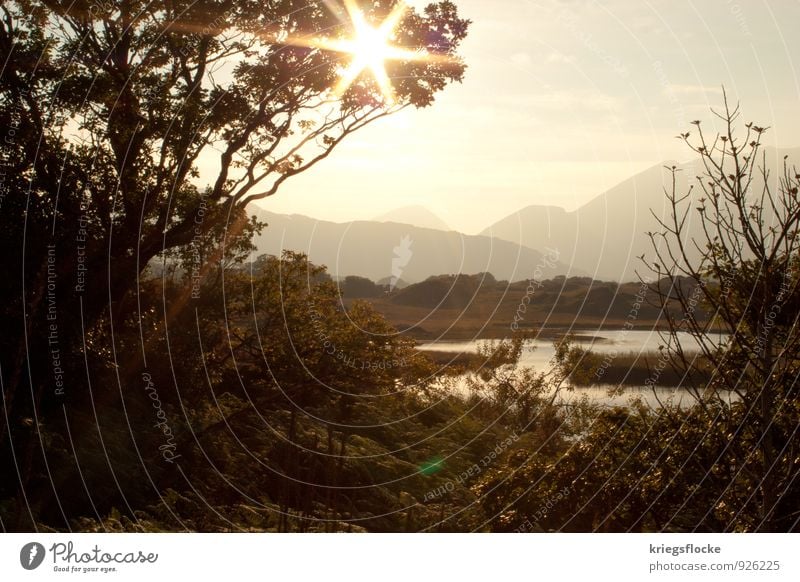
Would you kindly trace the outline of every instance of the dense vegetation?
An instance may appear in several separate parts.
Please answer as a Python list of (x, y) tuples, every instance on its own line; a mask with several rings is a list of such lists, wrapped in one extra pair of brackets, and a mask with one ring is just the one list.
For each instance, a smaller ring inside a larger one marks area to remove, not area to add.
[[(622, 328), (643, 289), (640, 282), (620, 283), (594, 280), (587, 277), (534, 278), (520, 281), (497, 281), (489, 272), (471, 275), (441, 275), (371, 298), (372, 305), (395, 325), (418, 339), (441, 338), (452, 339), (503, 338), (514, 328), (530, 332), (538, 331), (545, 327), (583, 329)], [(659, 324), (661, 307), (651, 302), (640, 302), (635, 323), (635, 328), (650, 329)], [(670, 309), (680, 309), (680, 305), (671, 305)], [(527, 297), (524, 307), (520, 307), (522, 300)]]
[[(72, 397), (67, 413), (73, 439), (59, 432), (59, 424), (41, 423), (39, 433), (47, 440), (46, 454), (33, 459), (26, 495), (38, 529), (257, 531), (564, 531), (755, 530), (763, 523), (752, 502), (757, 475), (735, 463), (743, 448), (730, 446), (730, 431), (746, 429), (747, 408), (708, 398), (689, 410), (667, 405), (654, 411), (643, 404), (605, 410), (564, 396), (567, 376), (579, 370), (584, 351), (560, 342), (554, 369), (542, 373), (520, 368), (516, 363), (525, 346), (524, 338), (486, 344), (466, 395), (454, 390), (435, 365), (388, 325), (367, 303), (357, 302), (345, 310), (336, 284), (302, 255), (288, 253), (281, 258), (263, 257), (252, 263), (226, 262), (205, 277), (199, 299), (190, 299), (191, 277), (189, 273), (146, 279), (141, 290), (142, 318), (131, 317), (114, 334), (121, 351), (137, 349), (143, 334), (147, 367), (121, 378), (108, 353), (90, 353), (96, 380), (91, 394)], [(6, 488), (2, 509), (5, 528), (26, 527), (26, 504)], [(776, 508), (782, 530), (790, 529), (800, 490), (792, 482)]]

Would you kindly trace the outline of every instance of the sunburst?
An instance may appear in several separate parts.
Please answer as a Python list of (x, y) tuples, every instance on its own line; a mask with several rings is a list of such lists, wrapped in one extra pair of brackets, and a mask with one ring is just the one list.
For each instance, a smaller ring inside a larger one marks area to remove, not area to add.
[(307, 42), (308, 46), (351, 55), (351, 60), (341, 71), (339, 80), (334, 89), (334, 94), (340, 98), (363, 72), (369, 70), (376, 82), (386, 104), (394, 104), (397, 100), (395, 88), (386, 70), (386, 61), (420, 61), (433, 60), (430, 54), (422, 50), (412, 50), (394, 45), (393, 40), (397, 29), (409, 8), (403, 1), (399, 2), (378, 26), (372, 26), (354, 0), (343, 0), (348, 14), (353, 37), (342, 39), (316, 38)]

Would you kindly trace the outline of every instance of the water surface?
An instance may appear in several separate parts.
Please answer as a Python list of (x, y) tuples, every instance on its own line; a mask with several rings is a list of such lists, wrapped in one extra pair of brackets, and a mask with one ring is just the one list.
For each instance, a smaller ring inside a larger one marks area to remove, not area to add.
[[(610, 395), (609, 390), (617, 388), (617, 384), (574, 387), (570, 390), (562, 390), (562, 396), (566, 402), (585, 396), (592, 402), (609, 406), (625, 405), (630, 403), (631, 398), (638, 397), (651, 406), (656, 407), (667, 402), (677, 405), (688, 406), (694, 402), (692, 395), (684, 388), (668, 386), (644, 387), (631, 386), (625, 387), (623, 395), (616, 394)], [(599, 330), (574, 332), (579, 341), (575, 343), (598, 354), (643, 354), (656, 351), (668, 341), (665, 332), (633, 330)], [(520, 359), (520, 365), (530, 367), (542, 371), (549, 368), (555, 355), (555, 348), (552, 340), (535, 339), (527, 342)], [(419, 345), (418, 348), (426, 351), (462, 353), (477, 353), (479, 345), (485, 344), (487, 340), (474, 340), (470, 341), (441, 341)], [(677, 338), (684, 351), (688, 353), (699, 351), (696, 340), (691, 334), (679, 331)], [(467, 394), (466, 378), (456, 379), (454, 390)], [(720, 340), (724, 340), (724, 336), (720, 336)]]

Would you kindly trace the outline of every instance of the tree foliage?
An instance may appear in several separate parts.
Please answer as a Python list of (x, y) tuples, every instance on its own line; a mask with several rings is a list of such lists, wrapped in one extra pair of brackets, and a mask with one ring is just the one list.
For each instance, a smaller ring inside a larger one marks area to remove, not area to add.
[[(428, 107), (447, 84), (461, 80), (466, 68), (456, 52), (469, 27), (452, 2), (433, 3), (420, 12), (407, 11), (398, 26), (393, 42), (409, 51), (424, 52), (433, 58), (390, 63), (396, 101), (387, 104), (372, 77), (362, 74), (342, 96), (332, 94), (345, 55), (309, 46), (310, 37), (347, 38), (354, 33), (340, 1), (286, 0), (259, 2), (241, 0), (77, 2), (18, 0), (0, 6), (0, 45), (6, 58), (0, 76), (0, 124), (4, 127), (0, 241), (11, 277), (2, 292), (0, 315), (4, 407), (0, 430), (3, 463), (17, 463), (18, 479), (7, 478), (0, 486), (6, 496), (15, 488), (22, 519), (25, 489), (47, 459), (38, 434), (43, 426), (67, 439), (71, 414), (83, 418), (80, 407), (106, 398), (110, 386), (129, 392), (143, 370), (173, 364), (169, 337), (191, 334), (204, 317), (192, 322), (184, 303), (212, 312), (213, 297), (202, 298), (201, 290), (220, 290), (226, 269), (249, 255), (251, 236), (264, 226), (246, 214), (249, 203), (277, 194), (284, 183), (326, 159), (349, 135), (406, 107)], [(368, 22), (378, 23), (393, 9), (396, 0), (359, 3)], [(158, 306), (152, 276), (162, 277), (162, 297), (176, 303), (168, 313)], [(173, 273), (183, 277), (182, 290), (164, 282)], [(140, 339), (125, 334), (138, 327)], [(42, 484), (55, 494), (56, 483)]]
[[(699, 120), (694, 122), (695, 130), (679, 136), (700, 159), (702, 173), (686, 193), (674, 188), (666, 193), (672, 209), (670, 220), (662, 222), (663, 232), (652, 235), (657, 260), (652, 268), (661, 283), (656, 290), (661, 306), (674, 301), (681, 306), (680, 315), (664, 310), (669, 326), (666, 354), (670, 362), (693, 386), (700, 407), (733, 402), (727, 423), (714, 423), (714, 431), (722, 431), (730, 441), (720, 453), (720, 460), (737, 469), (725, 487), (733, 489), (748, 487), (751, 492), (738, 509), (742, 515), (755, 514), (745, 527), (760, 531), (785, 531), (795, 526), (798, 517), (790, 500), (797, 496), (797, 381), (800, 374), (799, 362), (800, 272), (800, 173), (785, 156), (775, 176), (770, 170), (761, 140), (767, 129), (750, 122), (742, 124), (739, 106), (730, 106), (726, 98), (723, 110), (716, 114), (723, 131), (710, 137)], [(678, 332), (689, 333), (714, 372), (709, 381), (696, 374), (698, 354), (687, 354), (677, 343)], [(692, 220), (699, 222), (701, 235), (686, 236)], [(701, 308), (711, 315), (706, 321), (696, 316)]]

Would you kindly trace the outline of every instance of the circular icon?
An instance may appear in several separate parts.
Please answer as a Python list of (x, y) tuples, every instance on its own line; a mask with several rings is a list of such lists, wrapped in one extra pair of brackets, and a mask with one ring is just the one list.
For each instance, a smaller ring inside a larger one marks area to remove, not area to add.
[(45, 557), (45, 549), (42, 544), (35, 542), (31, 542), (24, 545), (20, 552), (20, 562), (23, 568), (27, 570), (33, 570), (40, 566)]

